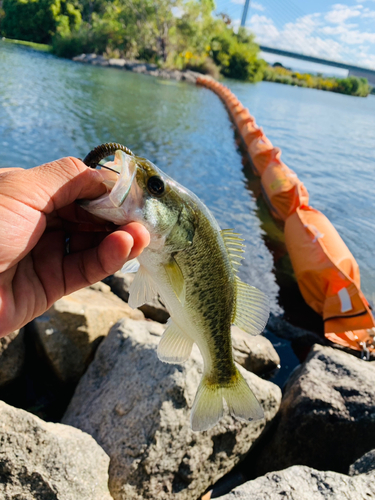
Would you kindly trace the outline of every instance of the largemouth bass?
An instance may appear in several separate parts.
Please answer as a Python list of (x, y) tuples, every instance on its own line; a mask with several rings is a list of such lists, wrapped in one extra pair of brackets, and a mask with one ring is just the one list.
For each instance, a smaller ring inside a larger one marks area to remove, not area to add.
[(208, 208), (191, 192), (169, 177), (148, 160), (133, 155), (128, 149), (115, 151), (115, 161), (104, 164), (118, 172), (117, 179), (107, 179), (108, 193), (95, 200), (81, 203), (84, 208), (95, 215), (119, 225), (135, 221), (139, 222), (147, 228), (151, 237), (150, 244), (138, 258), (138, 262), (129, 262), (123, 270), (127, 272), (138, 270), (130, 289), (129, 306), (136, 308), (159, 294), (171, 316), (158, 347), (159, 360), (169, 363), (182, 363), (188, 359), (194, 343), (198, 345), (204, 361), (204, 372), (196, 394), (191, 413), (192, 430), (201, 431), (211, 428), (223, 415), (223, 398), (231, 414), (246, 420), (263, 418), (263, 410), (233, 361), (230, 325), (235, 324), (250, 334), (258, 334), (263, 330), (269, 315), (268, 299), (261, 291), (242, 282), (237, 275), (243, 251), (243, 240), (230, 229), (222, 230)]

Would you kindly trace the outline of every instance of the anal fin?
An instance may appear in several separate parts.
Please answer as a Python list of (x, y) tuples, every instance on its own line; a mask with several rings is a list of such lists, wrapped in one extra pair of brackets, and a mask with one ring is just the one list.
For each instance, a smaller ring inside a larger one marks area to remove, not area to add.
[(193, 344), (193, 340), (174, 323), (172, 319), (169, 319), (167, 327), (159, 343), (157, 352), (160, 360), (167, 363), (175, 363), (177, 364), (185, 362), (190, 356)]

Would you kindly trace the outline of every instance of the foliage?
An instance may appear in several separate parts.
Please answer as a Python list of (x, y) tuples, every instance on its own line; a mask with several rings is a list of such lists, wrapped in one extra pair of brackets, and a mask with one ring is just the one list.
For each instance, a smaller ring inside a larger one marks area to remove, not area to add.
[(261, 81), (264, 62), (257, 59), (259, 48), (254, 42), (253, 36), (247, 34), (243, 28), (236, 34), (228, 17), (216, 18), (212, 15), (215, 6), (212, 0), (3, 0), (3, 10), (0, 14), (0, 33), (6, 37), (45, 43), (52, 42), (53, 50), (59, 56), (72, 57), (83, 52), (150, 61), (156, 62), (165, 67), (182, 69), (187, 68), (217, 76), (221, 73), (226, 76), (251, 81)]
[(368, 79), (352, 76), (342, 79), (331, 77), (324, 77), (321, 75), (314, 75), (296, 72), (290, 70), (280, 66), (276, 66), (272, 67), (267, 67), (264, 71), (264, 80), (274, 82), (318, 89), (351, 95), (364, 97), (368, 95), (370, 90), (367, 80)]
[(79, 28), (81, 20), (81, 14), (78, 8), (74, 4), (64, 0), (4, 0), (2, 7), (2, 14), (0, 18), (0, 26), (1, 34), (5, 37), (45, 44), (49, 43), (59, 27), (66, 31)]
[(254, 35), (250, 35), (246, 33), (245, 29), (240, 28), (237, 35), (232, 30), (224, 29), (212, 39), (212, 49), (213, 59), (221, 68), (222, 73), (228, 77), (255, 82), (262, 80), (263, 74), (263, 70), (266, 64), (263, 60), (259, 60), (257, 56), (260, 48), (254, 42)]

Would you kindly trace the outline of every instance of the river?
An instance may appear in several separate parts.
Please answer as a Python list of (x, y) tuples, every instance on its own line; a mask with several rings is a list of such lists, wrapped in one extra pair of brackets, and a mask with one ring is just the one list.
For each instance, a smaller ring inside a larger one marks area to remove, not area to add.
[[(115, 69), (90, 66), (58, 58), (23, 47), (0, 42), (0, 167), (20, 166), (27, 168), (68, 155), (82, 157), (97, 144), (110, 141), (123, 143), (139, 155), (147, 157), (172, 177), (196, 193), (214, 213), (222, 228), (235, 228), (246, 240), (246, 260), (241, 269), (241, 278), (266, 292), (271, 300), (272, 313), (279, 314), (286, 308), (287, 316), (293, 322), (299, 298), (289, 292), (290, 264), (285, 263), (281, 230), (270, 218), (259, 195), (259, 181), (252, 175), (236, 141), (234, 130), (225, 108), (216, 95), (206, 89), (182, 82), (168, 81)], [(331, 220), (360, 265), (363, 291), (370, 301), (375, 302), (375, 183), (374, 179), (375, 113), (375, 96), (358, 98), (309, 89), (264, 82), (255, 85), (231, 81), (225, 82), (255, 117), (275, 146), (282, 148), (284, 162), (296, 172), (309, 191), (311, 205), (320, 210)]]

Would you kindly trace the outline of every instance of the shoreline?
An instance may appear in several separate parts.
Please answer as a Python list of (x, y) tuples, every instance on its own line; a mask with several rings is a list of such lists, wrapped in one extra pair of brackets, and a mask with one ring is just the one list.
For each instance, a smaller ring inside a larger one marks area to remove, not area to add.
[(107, 59), (103, 56), (92, 54), (81, 54), (72, 58), (73, 62), (79, 62), (104, 67), (109, 67), (121, 69), (141, 74), (145, 74), (156, 77), (179, 81), (184, 81), (195, 84), (197, 80), (197, 78), (203, 76), (201, 73), (190, 70), (179, 70), (175, 69), (171, 70), (159, 68), (156, 64), (129, 60), (121, 58), (113, 58)]

